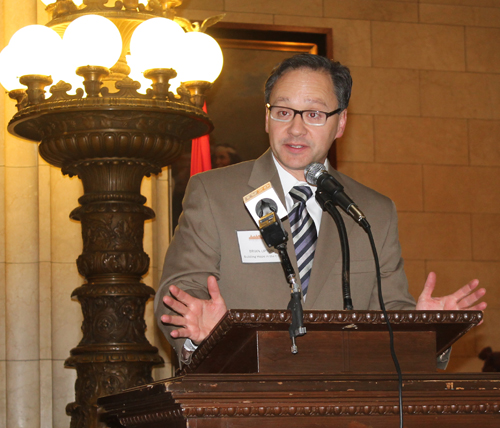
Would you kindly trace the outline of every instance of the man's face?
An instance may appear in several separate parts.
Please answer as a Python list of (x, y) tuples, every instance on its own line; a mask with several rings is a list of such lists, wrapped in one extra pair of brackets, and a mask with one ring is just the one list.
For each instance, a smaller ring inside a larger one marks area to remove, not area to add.
[[(334, 140), (342, 136), (346, 123), (346, 111), (344, 110), (338, 115), (334, 115), (328, 118), (325, 125), (321, 126), (306, 125), (298, 113), (291, 122), (286, 123), (272, 120), (268, 110), (266, 116), (266, 130), (269, 134), (270, 144), (273, 153), (280, 164), (298, 180), (304, 181), (304, 170), (306, 166), (313, 162), (323, 163)], [(339, 108), (331, 77), (324, 72), (304, 68), (288, 71), (276, 82), (270, 96), (269, 104), (301, 110), (315, 110), (329, 112)]]

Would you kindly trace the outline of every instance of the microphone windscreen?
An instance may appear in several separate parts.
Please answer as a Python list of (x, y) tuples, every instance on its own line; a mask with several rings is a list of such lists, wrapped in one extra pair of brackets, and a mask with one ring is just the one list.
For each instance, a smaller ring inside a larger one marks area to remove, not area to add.
[(324, 165), (320, 163), (311, 163), (305, 168), (304, 173), (306, 180), (308, 184), (316, 186), (317, 185), (317, 181), (320, 175), (327, 171)]
[(261, 217), (271, 212), (275, 212), (276, 213), (278, 209), (276, 202), (273, 200), (268, 198), (264, 198), (258, 202), (255, 209), (258, 216)]

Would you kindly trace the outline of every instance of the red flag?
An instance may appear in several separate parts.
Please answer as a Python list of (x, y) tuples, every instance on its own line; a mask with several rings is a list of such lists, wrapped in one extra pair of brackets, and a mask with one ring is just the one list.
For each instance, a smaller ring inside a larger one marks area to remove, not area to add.
[[(207, 133), (206, 135), (196, 138), (192, 140), (191, 167), (190, 175), (192, 175), (212, 169), (211, 160), (209, 136)], [(206, 113), (207, 111), (205, 102), (202, 110)]]

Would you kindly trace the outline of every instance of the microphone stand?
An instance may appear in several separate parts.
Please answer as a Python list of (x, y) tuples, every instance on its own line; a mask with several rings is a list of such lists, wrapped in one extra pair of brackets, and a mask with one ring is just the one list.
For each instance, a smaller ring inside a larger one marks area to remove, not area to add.
[(336, 208), (332, 197), (325, 192), (318, 189), (316, 192), (315, 196), (323, 211), (327, 211), (331, 215), (335, 222), (338, 230), (342, 254), (342, 289), (344, 310), (353, 310), (353, 307), (350, 288), (350, 257), (349, 244), (345, 224), (340, 214)]
[[(349, 250), (344, 222), (334, 205), (338, 204), (349, 215), (364, 229), (368, 236), (374, 257), (376, 273), (379, 303), (385, 319), (388, 329), (390, 341), (390, 351), (398, 377), (399, 416), (400, 422), (400, 428), (403, 427), (402, 373), (394, 347), (394, 336), (392, 327), (387, 314), (383, 297), (382, 290), (380, 266), (375, 243), (370, 226), (364, 215), (354, 203), (343, 192), (343, 187), (334, 177), (329, 176), (324, 166), (318, 163), (311, 163), (304, 171), (309, 184), (323, 187), (328, 190), (329, 195), (318, 189), (316, 192), (316, 199), (324, 211), (327, 210), (335, 221), (339, 232), (343, 258), (343, 263), (342, 284), (344, 300), (344, 309), (352, 309), (352, 302), (350, 297), (349, 274)], [(319, 178), (326, 173), (326, 176), (319, 183)], [(333, 200), (335, 197), (335, 204)]]
[(289, 303), (287, 309), (291, 311), (292, 319), (291, 325), (289, 327), (289, 332), (292, 342), (291, 352), (294, 354), (298, 353), (298, 349), (294, 338), (306, 335), (306, 328), (303, 324), (303, 314), (301, 290), (300, 286), (297, 282), (294, 270), (287, 253), (286, 243), (283, 243), (274, 247), (278, 250), (283, 270), (284, 270), (285, 276), (291, 288), (291, 298)]

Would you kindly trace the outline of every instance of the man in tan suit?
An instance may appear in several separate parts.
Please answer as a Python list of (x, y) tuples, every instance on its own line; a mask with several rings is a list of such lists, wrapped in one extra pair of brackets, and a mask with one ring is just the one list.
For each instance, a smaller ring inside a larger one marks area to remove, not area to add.
[[(398, 237), (396, 210), (391, 200), (332, 169), (325, 159), (334, 140), (343, 134), (347, 119), (347, 108), (352, 83), (348, 69), (323, 57), (301, 54), (286, 60), (274, 69), (266, 84), (267, 113), (265, 126), (270, 138), (270, 149), (257, 160), (199, 174), (190, 179), (183, 205), (184, 210), (166, 256), (161, 284), (155, 299), (155, 312), (161, 328), (182, 359), (206, 337), (227, 309), (285, 309), (291, 296), (280, 263), (242, 263), (237, 231), (258, 230), (243, 203), (243, 196), (270, 181), (289, 213), (293, 204), (288, 192), (293, 185), (305, 185), (304, 168), (312, 162), (326, 163), (330, 172), (344, 187), (346, 192), (357, 204), (370, 222), (380, 260), (384, 300), (387, 309), (485, 309), (486, 303), (475, 304), (485, 293), (485, 289), (477, 289), (478, 281), (474, 280), (450, 296), (435, 299), (431, 296), (435, 283), (435, 275), (431, 272), (417, 304), (409, 293)], [(315, 199), (311, 198), (306, 204), (319, 233), (304, 309), (342, 309), (341, 276), (341, 255), (337, 231), (333, 220), (326, 214), (322, 215)], [(351, 286), (354, 309), (379, 309), (376, 285), (375, 267), (368, 239), (364, 231), (345, 215), (351, 255)], [(288, 251), (296, 272), (297, 266), (289, 223), (285, 219), (284, 224), (289, 236)]]

